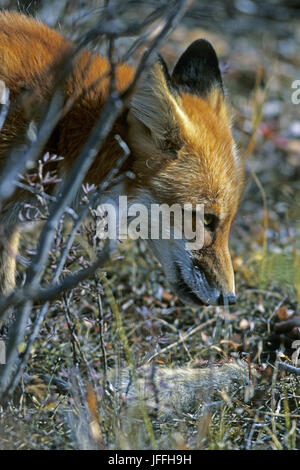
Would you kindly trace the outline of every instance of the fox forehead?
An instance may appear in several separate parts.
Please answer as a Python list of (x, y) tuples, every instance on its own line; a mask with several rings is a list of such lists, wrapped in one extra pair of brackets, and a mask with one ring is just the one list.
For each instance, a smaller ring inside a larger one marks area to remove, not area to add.
[(182, 144), (175, 160), (168, 160), (168, 162), (155, 177), (153, 182), (159, 191), (165, 191), (168, 199), (175, 200), (183, 204), (189, 202), (193, 204), (203, 203), (207, 206), (206, 210), (210, 210), (222, 218), (226, 218), (227, 212), (232, 212), (238, 203), (243, 186), (243, 164), (238, 154), (231, 130), (231, 120), (225, 98), (214, 91), (204, 99), (195, 95), (184, 93), (179, 97), (180, 107), (182, 111), (177, 117), (177, 128)]

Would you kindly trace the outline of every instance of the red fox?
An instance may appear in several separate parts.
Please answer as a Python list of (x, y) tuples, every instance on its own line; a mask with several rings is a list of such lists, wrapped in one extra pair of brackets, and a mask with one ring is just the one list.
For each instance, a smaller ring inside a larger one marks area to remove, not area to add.
[[(150, 247), (162, 265), (167, 279), (175, 292), (183, 301), (197, 305), (232, 304), (236, 302), (233, 269), (228, 246), (230, 227), (235, 216), (243, 188), (244, 164), (238, 155), (232, 134), (230, 110), (225, 97), (217, 56), (211, 44), (203, 38), (193, 42), (180, 57), (171, 74), (162, 58), (155, 62), (148, 75), (137, 89), (128, 107), (118, 119), (87, 173), (86, 182), (97, 185), (101, 183), (122, 153), (114, 135), (119, 134), (129, 147), (131, 153), (122, 171), (132, 171), (136, 176), (120, 189), (119, 195), (125, 195), (138, 201), (173, 204), (204, 204), (204, 247), (199, 250), (186, 250), (184, 240), (149, 240)], [(10, 91), (10, 110), (0, 134), (0, 171), (11, 147), (24, 144), (26, 131), (33, 117), (22, 102), (22, 93), (31, 91), (34, 98), (35, 109), (34, 122), (39, 125), (39, 109), (49, 101), (55, 82), (55, 73), (75, 49), (74, 45), (55, 31), (36, 20), (15, 12), (0, 12), (0, 79)], [(64, 157), (58, 164), (65, 173), (71, 168), (101, 113), (109, 92), (109, 78), (99, 80), (110, 68), (108, 59), (85, 50), (77, 55), (71, 72), (63, 85), (64, 101), (76, 95), (72, 106), (59, 122), (44, 150)], [(17, 190), (12, 199), (6, 202), (0, 214), (0, 291), (4, 295), (14, 287), (20, 228), (18, 213), (21, 201), (27, 197), (23, 191)], [(120, 63), (116, 69), (116, 83), (118, 91), (124, 90), (132, 81), (135, 71), (133, 67)]]

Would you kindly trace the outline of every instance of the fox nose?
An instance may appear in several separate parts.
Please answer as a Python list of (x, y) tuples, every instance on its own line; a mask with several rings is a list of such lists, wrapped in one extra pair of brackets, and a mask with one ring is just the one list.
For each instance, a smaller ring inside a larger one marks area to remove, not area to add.
[(232, 305), (236, 303), (236, 296), (232, 293), (221, 293), (218, 299), (218, 305)]

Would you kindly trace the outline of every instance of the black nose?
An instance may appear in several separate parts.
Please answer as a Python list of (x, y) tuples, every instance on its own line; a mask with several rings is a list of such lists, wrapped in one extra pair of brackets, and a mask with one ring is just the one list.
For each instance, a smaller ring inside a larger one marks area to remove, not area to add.
[(236, 296), (232, 293), (221, 293), (218, 299), (218, 305), (232, 305), (236, 303)]

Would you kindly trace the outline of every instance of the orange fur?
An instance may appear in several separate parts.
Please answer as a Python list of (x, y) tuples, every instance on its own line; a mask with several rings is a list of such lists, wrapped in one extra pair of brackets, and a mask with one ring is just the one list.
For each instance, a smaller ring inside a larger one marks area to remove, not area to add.
[[(0, 78), (10, 90), (11, 97), (14, 101), (25, 90), (34, 91), (34, 100), (32, 104), (35, 113), (49, 98), (55, 85), (57, 71), (74, 49), (73, 45), (59, 34), (42, 23), (17, 13), (1, 12), (0, 17)], [(54, 151), (64, 156), (64, 164), (67, 169), (71, 167), (79, 152), (86, 140), (104, 105), (108, 90), (109, 78), (101, 79), (109, 71), (109, 64), (106, 58), (85, 51), (80, 53), (76, 59), (73, 71), (64, 86), (64, 93), (65, 101), (74, 96), (78, 97), (67, 116), (61, 122), (59, 128), (59, 140), (49, 142), (50, 148), (44, 149)], [(28, 109), (28, 100), (24, 101), (19, 109), (11, 115), (3, 129), (0, 141), (0, 159), (4, 152), (11, 147), (12, 143), (22, 142), (29, 118), (33, 116)], [(111, 138), (107, 146), (101, 154), (101, 158), (97, 159), (90, 170), (87, 179), (94, 183), (99, 183), (118, 157), (120, 152), (116, 142)], [(132, 80), (134, 69), (124, 64), (120, 64), (117, 68), (117, 87), (119, 91), (123, 90)], [(111, 158), (105, 158), (107, 152)]]

